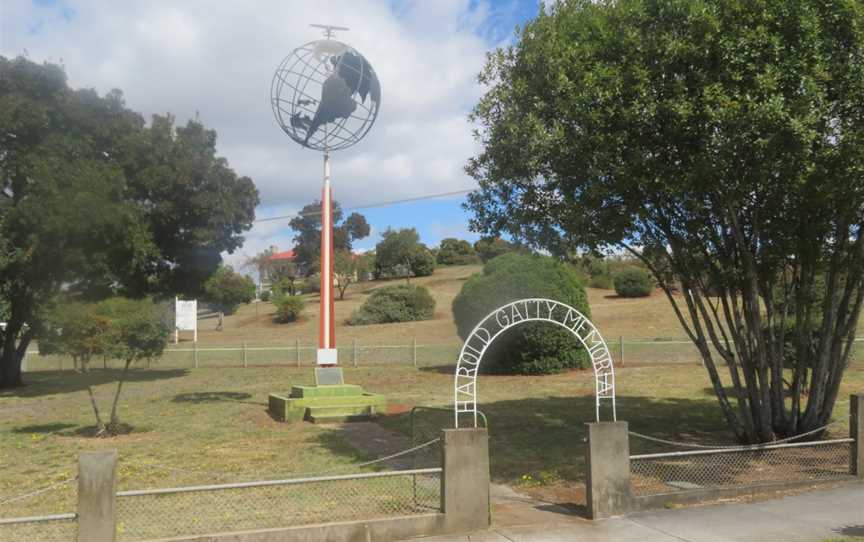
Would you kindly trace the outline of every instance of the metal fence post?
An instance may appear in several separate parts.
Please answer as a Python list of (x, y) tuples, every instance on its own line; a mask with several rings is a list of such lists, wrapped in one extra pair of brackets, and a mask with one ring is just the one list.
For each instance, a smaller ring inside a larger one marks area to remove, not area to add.
[(193, 342), (193, 351), (194, 369), (198, 369), (199, 365), (198, 352), (197, 342)]
[(295, 339), (296, 361), (298, 369), (301, 365), (301, 357), (299, 339)]
[(413, 365), (416, 369), (417, 365), (417, 341), (415, 336), (412, 340), (412, 359)]
[(247, 352), (247, 343), (244, 339), (242, 346), (242, 351), (243, 367), (246, 368), (248, 367)]
[(357, 339), (355, 338), (353, 339), (352, 352), (353, 365), (355, 369), (356, 368), (358, 367), (358, 356)]
[(854, 440), (851, 445), (850, 469), (850, 473), (859, 478), (864, 479), (864, 441), (864, 405), (864, 394), (850, 395), (850, 422), (849, 435)]
[(78, 525), (77, 540), (82, 541), (105, 542), (113, 542), (116, 537), (116, 480), (117, 450), (96, 452), (83, 452), (79, 456), (78, 499)]
[(625, 354), (624, 353), (624, 343), (623, 336), (619, 336), (620, 361), (620, 363), (623, 367), (624, 363), (624, 358)]

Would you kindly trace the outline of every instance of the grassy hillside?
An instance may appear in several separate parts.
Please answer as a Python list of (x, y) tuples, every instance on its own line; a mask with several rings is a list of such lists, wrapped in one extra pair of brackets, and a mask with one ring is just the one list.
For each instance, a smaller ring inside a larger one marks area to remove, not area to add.
[[(411, 283), (427, 287), (437, 303), (434, 319), (428, 321), (366, 326), (348, 326), (345, 322), (352, 312), (360, 306), (372, 290), (386, 285), (404, 282), (404, 280), (374, 281), (349, 286), (345, 299), (335, 301), (337, 342), (349, 342), (355, 338), (366, 343), (399, 344), (414, 337), (426, 344), (451, 344), (459, 342), (451, 310), (451, 304), (467, 277), (482, 270), (479, 265), (438, 268), (433, 276), (411, 279)], [(270, 302), (242, 306), (236, 314), (226, 317), (223, 331), (214, 331), (216, 319), (203, 319), (199, 321), (199, 339), (201, 345), (236, 344), (244, 340), (252, 344), (284, 344), (298, 339), (305, 343), (317, 342), (319, 298), (317, 294), (304, 296), (309, 306), (300, 321), (289, 324), (273, 323), (274, 307)], [(614, 291), (588, 288), (588, 296), (594, 322), (609, 341), (623, 335), (628, 339), (684, 336), (665, 296), (659, 291), (647, 298), (635, 299), (623, 299), (615, 295)], [(190, 341), (187, 332), (181, 340)]]
[[(355, 339), (362, 345), (410, 345), (413, 340), (434, 350), (425, 354), (426, 363), (433, 362), (436, 355), (455, 359), (455, 348), (460, 344), (451, 310), (452, 301), (467, 278), (481, 270), (481, 265), (441, 267), (432, 276), (412, 279), (411, 283), (426, 286), (437, 303), (434, 319), (428, 321), (362, 326), (349, 326), (345, 322), (374, 289), (405, 280), (374, 281), (351, 285), (344, 300), (335, 301), (337, 343), (348, 350)], [(650, 297), (633, 299), (620, 298), (611, 290), (588, 288), (587, 292), (593, 321), (619, 358), (620, 351), (619, 339), (623, 337), (628, 360), (634, 362), (697, 362), (699, 358), (695, 349), (687, 340), (666, 296), (658, 289)], [(273, 322), (274, 308), (271, 303), (257, 303), (241, 307), (236, 314), (226, 317), (223, 331), (214, 331), (215, 319), (199, 320), (199, 346), (239, 346), (245, 340), (249, 346), (281, 345), (289, 346), (298, 341), (303, 345), (317, 345), (319, 296), (306, 295), (307, 309), (300, 321), (288, 324), (278, 324)], [(678, 339), (685, 344), (651, 344), (658, 339)], [(370, 352), (365, 358), (388, 358), (390, 352)], [(181, 342), (191, 342), (191, 334), (187, 332), (181, 337)], [(864, 318), (859, 324), (859, 336), (864, 336)], [(406, 358), (407, 352), (400, 352), (396, 357)], [(861, 358), (862, 346), (856, 355)], [(311, 350), (303, 356), (313, 356)]]
[[(411, 364), (415, 354), (419, 366), (447, 365), (455, 362), (461, 342), (457, 334), (450, 306), (467, 278), (481, 270), (481, 265), (438, 268), (433, 276), (414, 279), (410, 283), (427, 287), (437, 303), (434, 318), (426, 321), (349, 327), (345, 322), (375, 288), (405, 282), (403, 280), (374, 281), (351, 285), (345, 299), (336, 301), (336, 335), (342, 363), (352, 364), (356, 358), (358, 365)], [(200, 366), (237, 365), (246, 362), (250, 365), (297, 365), (295, 345), (299, 344), (302, 365), (314, 364), (318, 330), (318, 294), (304, 296), (308, 308), (299, 321), (287, 324), (275, 323), (273, 303), (257, 303), (241, 306), (237, 313), (226, 317), (223, 331), (215, 331), (216, 317), (199, 319), (199, 348), (205, 350), (197, 354)], [(606, 339), (617, 363), (622, 360), (622, 346), (626, 363), (700, 363), (698, 352), (687, 339), (665, 295), (658, 290), (648, 298), (628, 299), (620, 298), (611, 290), (587, 288), (593, 321)], [(163, 368), (195, 366), (191, 332), (183, 332), (179, 345), (169, 345), (169, 350), (157, 364)], [(54, 357), (29, 356), (28, 370), (70, 368), (72, 361)], [(854, 355), (859, 360), (864, 358), (864, 343)], [(859, 336), (864, 336), (864, 320), (859, 325)], [(249, 349), (245, 356), (241, 351), (244, 342)], [(668, 338), (678, 342), (670, 344)]]

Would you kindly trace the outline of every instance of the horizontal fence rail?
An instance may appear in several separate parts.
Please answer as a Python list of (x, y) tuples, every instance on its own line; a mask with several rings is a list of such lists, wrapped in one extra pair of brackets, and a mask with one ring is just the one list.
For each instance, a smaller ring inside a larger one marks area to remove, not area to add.
[(634, 455), (630, 456), (631, 488), (635, 496), (643, 496), (665, 494), (691, 490), (754, 486), (777, 483), (816, 482), (847, 479), (851, 477), (850, 464), (853, 438), (841, 438), (822, 441), (733, 447), (704, 450), (692, 450)]
[[(141, 362), (136, 366), (150, 368), (187, 368), (288, 366), (305, 367), (316, 365), (317, 345), (296, 340), (291, 344), (262, 345), (245, 343), (229, 345), (200, 346), (196, 343), (166, 349), (160, 359)], [(454, 365), (462, 343), (438, 344), (427, 343), (408, 337), (403, 344), (367, 344), (355, 339), (338, 346), (340, 364), (346, 367), (404, 365), (422, 367)], [(702, 360), (698, 351), (690, 340), (677, 338), (620, 338), (608, 341), (615, 365), (688, 364), (701, 364)], [(35, 348), (27, 351), (23, 367), (25, 371), (70, 370), (74, 369), (72, 359), (63, 356), (41, 355)], [(122, 368), (120, 360), (91, 359), (90, 368)], [(864, 347), (857, 346), (853, 351), (852, 362), (864, 362)], [(864, 337), (858, 337), (855, 342), (864, 343)]]
[(75, 540), (77, 533), (77, 513), (62, 513), (35, 516), (4, 518), (0, 519), (0, 541), (18, 542), (22, 541), (33, 542), (65, 540)]
[(692, 450), (676, 452), (671, 452), (631, 455), (630, 460), (645, 459), (653, 459), (669, 457), (680, 457), (700, 455), (709, 455), (729, 453), (790, 448), (837, 444), (854, 442), (854, 438), (841, 438), (814, 442), (792, 443), (770, 445), (750, 445), (703, 450)]

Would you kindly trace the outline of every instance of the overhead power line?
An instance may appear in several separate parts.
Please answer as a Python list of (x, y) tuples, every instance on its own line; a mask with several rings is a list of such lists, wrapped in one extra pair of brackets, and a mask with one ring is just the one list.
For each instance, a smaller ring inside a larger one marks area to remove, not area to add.
[[(345, 208), (344, 211), (354, 211), (358, 210), (384, 207), (399, 204), (446, 197), (464, 194), (474, 191), (474, 189), (465, 189), (456, 191), (426, 195), (374, 203)], [(302, 216), (320, 216), (320, 210), (306, 213), (297, 213), (289, 215), (283, 215), (272, 217), (257, 219), (253, 222), (264, 222), (289, 219)]]

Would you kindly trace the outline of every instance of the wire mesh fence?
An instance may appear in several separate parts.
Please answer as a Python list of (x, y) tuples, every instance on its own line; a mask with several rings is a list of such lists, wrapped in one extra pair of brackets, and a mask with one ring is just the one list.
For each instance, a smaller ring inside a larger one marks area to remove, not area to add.
[[(138, 367), (167, 368), (193, 368), (279, 366), (312, 367), (316, 365), (317, 346), (311, 342), (295, 341), (284, 344), (257, 344), (251, 343), (208, 345), (192, 343), (173, 345), (165, 350), (161, 358), (142, 362)], [(351, 340), (338, 346), (340, 364), (346, 367), (359, 367), (401, 365), (421, 367), (454, 365), (462, 345), (457, 343), (428, 344), (417, 338), (408, 337), (402, 344), (366, 344), (359, 340)], [(701, 364), (702, 360), (694, 344), (685, 338), (644, 338), (606, 337), (616, 365)], [(25, 357), (24, 370), (29, 372), (38, 371), (72, 370), (75, 366), (69, 357), (51, 355), (43, 356), (32, 348)], [(858, 338), (849, 363), (864, 363), (864, 338)], [(98, 358), (91, 361), (91, 367), (122, 368), (122, 361)], [(714, 351), (715, 360), (719, 363), (721, 357)]]
[(638, 496), (671, 493), (679, 491), (731, 487), (754, 486), (778, 482), (818, 482), (844, 479), (850, 477), (851, 437), (823, 441), (760, 446), (636, 455), (630, 457), (631, 485), (634, 495)]
[(72, 511), (77, 508), (77, 484), (75, 476), (44, 485), (36, 490), (13, 496), (0, 496), (0, 542), (13, 541), (74, 540), (77, 526), (76, 517)]
[(320, 523), (371, 519), (437, 512), (440, 508), (441, 468), (430, 468), (260, 482), (170, 489), (119, 492), (117, 504), (118, 536), (120, 540), (131, 541), (176, 536), (295, 526)]
[(4, 519), (0, 519), (0, 542), (12, 542), (31, 541), (35, 542), (65, 540), (74, 540), (77, 533), (77, 515), (72, 513), (44, 516), (36, 516)]

